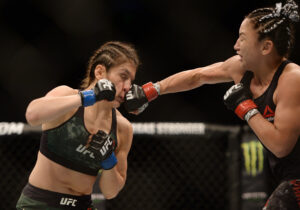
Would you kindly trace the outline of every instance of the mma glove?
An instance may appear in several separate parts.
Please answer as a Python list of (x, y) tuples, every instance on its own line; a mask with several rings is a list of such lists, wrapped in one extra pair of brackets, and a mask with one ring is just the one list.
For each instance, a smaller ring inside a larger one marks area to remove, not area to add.
[(82, 105), (86, 107), (86, 106), (90, 106), (94, 104), (96, 102), (102, 100), (113, 101), (115, 97), (116, 91), (113, 83), (110, 81), (106, 79), (102, 79), (98, 81), (92, 90), (90, 90), (80, 91), (79, 93), (81, 97)]
[(252, 99), (252, 94), (249, 89), (242, 84), (243, 83), (239, 83), (234, 85), (229, 89), (228, 89), (224, 96), (224, 103), (228, 109), (234, 111), (242, 120), (246, 120), (247, 121), (247, 123), (250, 118), (258, 113), (259, 113), (257, 106)]
[(111, 136), (100, 130), (95, 134), (93, 135), (90, 141), (87, 145), (87, 149), (93, 153), (95, 157), (95, 159), (99, 160), (101, 163), (101, 165), (104, 170), (108, 170), (112, 168), (117, 164), (117, 160), (114, 152), (115, 148), (115, 142), (111, 137)]
[(134, 84), (132, 86), (126, 95), (124, 105), (125, 109), (129, 112), (134, 112), (138, 114), (139, 114), (144, 111), (146, 107), (147, 107), (149, 102), (157, 98), (160, 93), (160, 88), (159, 83), (152, 84), (154, 83), (150, 82), (149, 82), (141, 86)]

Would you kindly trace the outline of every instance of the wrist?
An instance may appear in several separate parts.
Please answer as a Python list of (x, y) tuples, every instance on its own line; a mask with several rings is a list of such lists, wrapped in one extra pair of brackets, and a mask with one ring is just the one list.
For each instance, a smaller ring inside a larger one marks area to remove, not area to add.
[(234, 112), (243, 120), (245, 119), (245, 115), (251, 110), (253, 109), (257, 109), (257, 105), (255, 104), (253, 100), (249, 99), (242, 101), (236, 108)]
[(152, 82), (149, 82), (145, 84), (142, 87), (142, 88), (145, 94), (147, 99), (149, 102), (157, 98), (159, 94), (160, 90), (160, 85), (157, 83), (153, 84)]
[(96, 97), (94, 91), (95, 90), (87, 90), (83, 91), (79, 91), (79, 96), (80, 94), (82, 106), (84, 106), (84, 107), (93, 105), (96, 101)]
[(258, 109), (254, 108), (256, 109), (252, 109), (248, 111), (245, 115), (244, 119), (248, 122), (250, 119), (251, 118), (255, 115), (259, 113)]
[(112, 152), (112, 154), (104, 160), (101, 163), (102, 168), (105, 170), (109, 170), (113, 168), (117, 163), (117, 159), (114, 152)]
[(153, 85), (156, 90), (158, 95), (160, 95), (160, 86), (159, 82), (154, 83)]

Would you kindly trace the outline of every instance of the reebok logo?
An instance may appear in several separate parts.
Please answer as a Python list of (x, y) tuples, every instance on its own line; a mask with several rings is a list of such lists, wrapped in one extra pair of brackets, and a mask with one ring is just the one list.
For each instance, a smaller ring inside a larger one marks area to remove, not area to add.
[(60, 205), (68, 206), (72, 206), (75, 207), (76, 205), (77, 200), (72, 198), (63, 198), (65, 197), (61, 198)]
[(267, 119), (269, 121), (273, 121), (274, 119), (275, 114), (273, 110), (267, 105), (266, 105), (263, 115), (263, 117)]

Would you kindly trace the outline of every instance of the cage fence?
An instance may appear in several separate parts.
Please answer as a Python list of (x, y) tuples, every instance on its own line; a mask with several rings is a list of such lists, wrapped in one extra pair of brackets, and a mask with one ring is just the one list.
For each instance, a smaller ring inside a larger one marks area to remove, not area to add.
[[(100, 209), (113, 210), (209, 210), (238, 210), (241, 202), (240, 189), (240, 141), (241, 127), (214, 125), (199, 123), (187, 123), (179, 122), (175, 123), (157, 122), (133, 123), (134, 131), (134, 138), (131, 150), (128, 157), (128, 163), (127, 180), (125, 186), (116, 198), (106, 201), (95, 186), (92, 197), (96, 206)], [(0, 155), (1, 167), (0, 174), (1, 180), (0, 209), (15, 209), (16, 202), (36, 161), (36, 156), (39, 148), (40, 128), (31, 127), (25, 123), (4, 122), (0, 124)]]

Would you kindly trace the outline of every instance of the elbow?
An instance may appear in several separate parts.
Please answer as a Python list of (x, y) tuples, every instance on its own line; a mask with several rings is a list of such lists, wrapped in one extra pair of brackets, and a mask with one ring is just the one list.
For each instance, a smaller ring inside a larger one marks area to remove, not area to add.
[(285, 157), (289, 154), (289, 152), (283, 151), (276, 151), (274, 154), (276, 157), (280, 159), (280, 158), (284, 158)]
[(118, 192), (110, 193), (103, 193), (104, 198), (108, 200), (116, 198), (119, 193), (119, 190)]
[(194, 87), (198, 87), (202, 85), (203, 85), (203, 81), (205, 81), (206, 77), (205, 73), (204, 73), (203, 69), (199, 68), (197, 69), (195, 69), (191, 77), (190, 81), (187, 82), (189, 82), (189, 86)]
[(29, 108), (26, 111), (26, 112), (25, 116), (27, 121), (29, 125), (34, 126), (36, 126), (40, 124), (39, 122), (39, 118), (38, 114)]
[(186, 76), (185, 83), (186, 87), (185, 90), (190, 90), (198, 87), (201, 86), (201, 78), (202, 80), (201, 70), (197, 69), (193, 69), (195, 70), (189, 70), (185, 72), (188, 72), (188, 76)]
[(272, 151), (274, 155), (278, 158), (283, 158), (290, 154), (290, 153), (292, 149), (285, 148), (281, 147), (281, 148), (274, 149), (274, 151)]
[(119, 183), (121, 185), (116, 186), (109, 186), (109, 188), (103, 188), (103, 185), (102, 188), (100, 184), (100, 189), (105, 199), (109, 200), (112, 199), (116, 198), (119, 193), (123, 188), (125, 184), (125, 182)]

